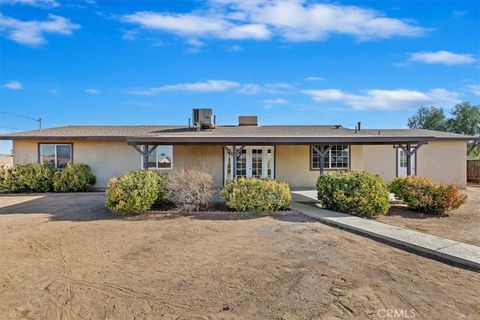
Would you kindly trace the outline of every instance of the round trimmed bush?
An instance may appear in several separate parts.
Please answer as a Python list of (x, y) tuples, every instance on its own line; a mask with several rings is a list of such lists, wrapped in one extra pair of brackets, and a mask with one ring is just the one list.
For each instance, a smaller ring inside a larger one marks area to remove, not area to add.
[(131, 214), (140, 214), (149, 211), (155, 203), (160, 203), (166, 201), (168, 197), (166, 186), (166, 176), (158, 173), (146, 170), (134, 171), (119, 177), (115, 177), (110, 180), (107, 186), (106, 195), (106, 207), (111, 211), (115, 213), (124, 215)]
[(231, 209), (238, 211), (247, 211), (256, 214), (266, 214), (271, 212), (288, 208), (291, 203), (291, 195), (289, 185), (285, 183), (274, 180), (251, 178), (236, 178), (227, 182), (221, 192), (221, 196), (227, 206)]
[(389, 190), (395, 194), (396, 198), (403, 201), (412, 209), (429, 214), (438, 215), (443, 215), (447, 212), (458, 208), (466, 202), (467, 196), (460, 193), (456, 186), (449, 184), (436, 184), (427, 178), (414, 176), (394, 178), (389, 184)]
[(85, 164), (78, 164), (74, 165), (70, 163), (68, 163), (65, 169), (56, 171), (53, 176), (53, 188), (55, 192), (74, 192), (87, 191), (94, 185), (96, 181), (96, 177), (92, 174), (89, 166)]
[(318, 199), (325, 208), (360, 216), (370, 216), (382, 214), (386, 214), (389, 209), (389, 193), (382, 176), (372, 174), (365, 172), (335, 172), (320, 175), (317, 182)]

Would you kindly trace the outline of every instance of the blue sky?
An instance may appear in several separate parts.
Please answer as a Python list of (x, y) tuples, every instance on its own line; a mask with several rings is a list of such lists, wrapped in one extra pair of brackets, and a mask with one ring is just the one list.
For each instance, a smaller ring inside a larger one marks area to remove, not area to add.
[[(478, 104), (480, 99), (480, 1), (329, 1), (275, 0), (149, 1), (0, 0), (0, 111), (42, 118), (45, 127), (79, 124), (186, 124), (192, 107), (213, 107), (220, 124), (234, 124), (240, 114), (258, 114), (261, 124), (340, 124), (351, 127), (361, 120), (364, 127), (379, 128), (405, 127), (408, 118), (421, 106), (440, 106), (448, 109), (462, 100)], [(34, 121), (0, 113), (0, 133), (37, 128)], [(7, 142), (1, 142), (0, 153), (9, 152), (11, 145)]]

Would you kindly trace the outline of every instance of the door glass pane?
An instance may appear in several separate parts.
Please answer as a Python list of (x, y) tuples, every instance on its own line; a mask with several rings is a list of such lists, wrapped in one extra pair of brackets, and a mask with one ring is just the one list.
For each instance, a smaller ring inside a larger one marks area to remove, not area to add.
[(246, 177), (247, 173), (247, 165), (246, 150), (244, 149), (239, 157), (237, 161), (237, 169), (236, 176), (239, 177)]
[(40, 147), (41, 163), (42, 165), (46, 165), (52, 168), (55, 168), (55, 145), (53, 144), (41, 144)]
[(71, 160), (71, 145), (57, 145), (57, 168), (61, 169), (66, 167), (67, 165)]
[(263, 150), (261, 149), (252, 149), (252, 177), (260, 178), (263, 176), (263, 172), (262, 167), (263, 163), (262, 158), (263, 154)]
[(157, 167), (160, 168), (166, 169), (170, 169), (172, 168), (173, 150), (172, 146), (158, 146), (156, 151), (157, 153)]
[(405, 150), (400, 149), (400, 168), (405, 168), (407, 167), (407, 163), (406, 154), (404, 151)]

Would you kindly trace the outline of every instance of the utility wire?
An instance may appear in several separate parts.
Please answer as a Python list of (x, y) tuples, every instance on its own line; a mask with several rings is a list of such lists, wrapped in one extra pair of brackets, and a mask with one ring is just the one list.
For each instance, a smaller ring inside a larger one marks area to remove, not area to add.
[[(14, 113), (7, 112), (5, 111), (1, 111), (0, 109), (0, 113), (17, 117), (32, 120), (38, 122), (39, 126), (39, 129), (41, 129), (42, 125), (42, 119), (40, 118), (35, 118), (18, 114)], [(22, 130), (21, 128), (20, 130)]]

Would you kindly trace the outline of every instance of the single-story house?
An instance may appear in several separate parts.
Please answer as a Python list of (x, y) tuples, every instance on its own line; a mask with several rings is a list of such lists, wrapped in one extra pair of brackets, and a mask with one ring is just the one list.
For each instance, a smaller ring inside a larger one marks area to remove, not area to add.
[(453, 183), (461, 187), (466, 186), (466, 152), (467, 142), (478, 138), (457, 134), (421, 129), (362, 129), (360, 124), (354, 129), (346, 128), (339, 125), (258, 125), (256, 116), (240, 116), (238, 125), (217, 125), (213, 122), (206, 126), (194, 121), (193, 126), (156, 126), (152, 125), (134, 126), (67, 126), (0, 135), (1, 140), (13, 140), (14, 164), (35, 163), (48, 164), (56, 168), (62, 168), (69, 162), (88, 164), (97, 178), (96, 188), (105, 188), (110, 178), (141, 168), (168, 172), (180, 168), (193, 168), (212, 173), (217, 186), (221, 186), (227, 179), (240, 176), (274, 178), (289, 183), (292, 189), (314, 188), (319, 175), (326, 171), (348, 170), (365, 171), (382, 175), (387, 181), (397, 176), (417, 175), (426, 177), (441, 183)]

